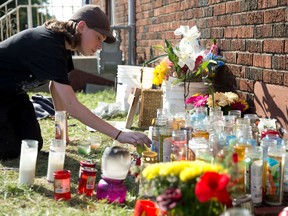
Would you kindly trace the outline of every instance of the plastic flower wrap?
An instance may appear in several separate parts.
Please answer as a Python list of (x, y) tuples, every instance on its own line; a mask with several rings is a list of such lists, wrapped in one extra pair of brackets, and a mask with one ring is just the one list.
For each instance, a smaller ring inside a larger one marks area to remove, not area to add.
[(163, 211), (167, 211), (178, 215), (219, 215), (226, 207), (231, 205), (231, 200), (227, 188), (229, 181), (229, 176), (224, 168), (219, 164), (212, 164), (197, 160), (195, 161), (178, 161), (153, 164), (145, 168), (142, 172), (142, 177), (143, 179), (142, 184), (150, 184), (153, 188), (159, 208)]

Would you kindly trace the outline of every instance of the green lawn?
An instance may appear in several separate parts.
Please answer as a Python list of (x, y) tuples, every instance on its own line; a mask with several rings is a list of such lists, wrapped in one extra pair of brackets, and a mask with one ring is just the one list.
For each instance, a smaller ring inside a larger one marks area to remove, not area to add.
[[(78, 215), (105, 215), (109, 216), (114, 215), (120, 216), (132, 215), (135, 201), (137, 196), (137, 186), (133, 177), (129, 177), (124, 181), (128, 189), (127, 200), (124, 205), (108, 204), (103, 201), (97, 201), (95, 197), (89, 198), (81, 195), (77, 195), (79, 164), (80, 160), (90, 159), (96, 162), (97, 170), (97, 175), (96, 184), (99, 182), (101, 173), (100, 160), (105, 146), (113, 145), (113, 140), (105, 135), (95, 132), (97, 134), (102, 137), (102, 144), (100, 148), (91, 151), (90, 155), (86, 156), (82, 156), (77, 153), (77, 141), (88, 138), (93, 132), (89, 132), (84, 125), (75, 119), (69, 118), (68, 123), (69, 136), (71, 141), (66, 150), (65, 163), (64, 168), (71, 171), (71, 189), (72, 199), (69, 201), (55, 201), (53, 197), (53, 184), (47, 182), (46, 177), (47, 172), (48, 156), (41, 151), (38, 155), (36, 169), (36, 177), (33, 186), (29, 187), (25, 186), (18, 187), (18, 175), (19, 159), (0, 162), (0, 215)], [(91, 109), (96, 108), (98, 101), (115, 102), (115, 91), (106, 91), (95, 94), (89, 94), (77, 93), (79, 100)], [(40, 121), (44, 142), (44, 146), (43, 150), (47, 152), (49, 147), (49, 142), (54, 136), (54, 122), (50, 117)], [(115, 119), (111, 119), (114, 121), (125, 121), (126, 116)], [(134, 120), (133, 127), (137, 120), (137, 115)], [(128, 148), (133, 151), (132, 147)]]

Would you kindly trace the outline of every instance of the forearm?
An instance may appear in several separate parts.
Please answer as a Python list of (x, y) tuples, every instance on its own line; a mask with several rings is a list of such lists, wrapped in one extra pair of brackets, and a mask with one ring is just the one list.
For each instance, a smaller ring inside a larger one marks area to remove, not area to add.
[(63, 110), (68, 112), (70, 116), (71, 116), (82, 122), (84, 124), (94, 129), (111, 137), (111, 138), (115, 138), (119, 132), (119, 130), (114, 127), (94, 114), (85, 106), (79, 102), (74, 93), (74, 92), (70, 86), (57, 83), (51, 82), (49, 87), (51, 95), (52, 96), (54, 105), (56, 110)]
[(59, 96), (57, 92), (56, 90), (55, 92), (55, 87), (53, 82), (51, 81), (49, 84), (49, 88), (52, 98), (55, 111), (67, 111), (66, 107), (65, 106), (62, 101), (61, 101)]
[(105, 134), (110, 137), (114, 139), (117, 135), (119, 132), (119, 130), (114, 127), (110, 124), (100, 118), (94, 114), (86, 107), (80, 103), (78, 102), (79, 103), (72, 104), (68, 106), (67, 105), (67, 110), (71, 116), (82, 122), (84, 124), (100, 132)]

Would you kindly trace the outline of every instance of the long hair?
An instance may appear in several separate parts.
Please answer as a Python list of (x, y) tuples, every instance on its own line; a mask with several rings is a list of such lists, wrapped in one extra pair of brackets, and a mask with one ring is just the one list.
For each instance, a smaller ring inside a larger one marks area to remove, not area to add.
[(81, 34), (76, 30), (77, 22), (73, 21), (59, 21), (54, 19), (50, 19), (44, 23), (44, 26), (48, 29), (52, 30), (59, 33), (63, 35), (66, 41), (68, 42), (72, 49), (73, 49), (80, 45), (81, 41)]

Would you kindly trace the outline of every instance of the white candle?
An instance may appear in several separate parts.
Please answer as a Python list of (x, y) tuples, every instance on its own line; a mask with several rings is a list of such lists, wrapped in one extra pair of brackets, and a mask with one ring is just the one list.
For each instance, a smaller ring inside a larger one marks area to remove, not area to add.
[(31, 169), (29, 170), (21, 170), (19, 174), (19, 184), (33, 185), (32, 184), (34, 183), (35, 173), (35, 169)]
[(54, 182), (54, 178), (53, 174), (56, 170), (57, 171), (63, 170), (64, 166), (65, 165), (61, 162), (63, 161), (54, 161), (50, 162), (49, 160), (48, 164), (47, 179), (50, 182)]

